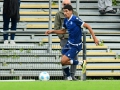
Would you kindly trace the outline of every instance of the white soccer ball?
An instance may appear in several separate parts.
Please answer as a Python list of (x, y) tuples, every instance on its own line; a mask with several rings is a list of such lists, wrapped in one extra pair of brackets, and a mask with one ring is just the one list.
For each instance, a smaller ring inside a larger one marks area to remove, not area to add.
[(39, 75), (39, 80), (43, 81), (47, 81), (50, 80), (50, 76), (47, 72), (43, 71), (45, 72), (41, 72)]

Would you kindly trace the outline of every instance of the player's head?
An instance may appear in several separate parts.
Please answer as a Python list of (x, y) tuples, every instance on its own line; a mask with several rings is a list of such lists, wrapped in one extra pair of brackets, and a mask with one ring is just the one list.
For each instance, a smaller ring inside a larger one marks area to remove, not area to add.
[(67, 5), (64, 6), (63, 9), (64, 14), (66, 18), (70, 18), (73, 13), (73, 7), (72, 6), (67, 4)]
[(71, 5), (71, 0), (63, 0), (62, 3), (62, 7), (63, 7), (68, 4)]

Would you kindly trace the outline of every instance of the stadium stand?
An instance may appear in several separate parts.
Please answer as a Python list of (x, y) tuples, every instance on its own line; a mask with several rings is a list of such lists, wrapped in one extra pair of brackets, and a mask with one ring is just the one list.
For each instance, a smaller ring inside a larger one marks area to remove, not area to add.
[[(20, 80), (21, 79), (25, 77), (29, 77), (29, 79), (33, 77), (38, 77), (39, 73), (42, 71), (47, 71), (50, 75), (51, 76), (62, 76), (62, 72), (60, 62), (60, 51), (59, 40), (57, 36), (56, 35), (52, 35), (52, 52), (48, 54), (49, 47), (48, 36), (47, 36), (43, 34), (40, 35), (39, 33), (35, 34), (27, 33), (16, 33), (16, 37), (15, 39), (16, 45), (9, 45), (7, 46), (3, 45), (2, 34), (1, 32), (0, 34), (0, 79), (7, 79), (3, 77), (10, 76), (10, 77), (14, 76), (18, 76)], [(120, 6), (114, 6), (114, 7), (118, 12), (115, 14), (108, 14), (104, 15), (104, 16), (99, 14), (97, 4), (97, 0), (80, 0), (79, 15), (80, 18), (91, 25), (91, 26), (96, 33), (96, 35), (99, 39), (101, 42), (100, 46), (95, 46), (90, 34), (88, 33), (86, 37), (86, 45), (87, 49), (86, 53), (88, 65), (87, 63), (87, 69), (86, 76), (92, 76), (90, 77), (99, 76), (120, 76), (120, 41), (119, 37), (120, 33), (120, 14), (119, 10)], [(47, 30), (49, 27), (48, 23), (49, 21), (49, 5), (48, 0), (21, 0), (21, 4), (20, 9), (21, 18), (17, 28), (18, 31), (22, 31), (26, 30), (31, 31)], [(54, 17), (56, 13), (58, 10), (58, 0), (53, 0), (52, 5), (52, 27), (54, 30)], [(2, 17), (2, 13), (0, 13), (0, 30), (2, 30), (2, 26), (3, 22)], [(76, 76), (80, 76), (81, 74), (81, 67), (78, 66)], [(72, 3), (75, 10), (76, 8), (76, 0), (72, 0)], [(79, 60), (82, 60), (82, 50), (79, 54)], [(0, 7), (1, 7), (3, 0), (0, 0)]]

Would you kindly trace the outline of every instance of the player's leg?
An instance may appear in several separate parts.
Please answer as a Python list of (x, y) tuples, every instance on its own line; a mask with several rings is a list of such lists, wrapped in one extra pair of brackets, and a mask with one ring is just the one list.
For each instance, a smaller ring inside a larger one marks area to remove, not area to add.
[[(78, 65), (78, 64), (81, 64), (82, 65), (82, 61), (80, 62), (78, 60), (75, 60), (71, 58), (74, 58), (78, 54), (76, 53), (76, 48), (72, 48), (72, 47), (71, 48), (69, 44), (65, 46), (68, 48), (69, 47), (69, 49), (66, 49), (65, 48), (62, 50), (63, 55), (61, 59), (61, 62), (64, 72), (66, 73), (68, 78), (71, 78), (70, 76), (71, 76), (69, 71), (69, 66), (67, 66), (73, 64), (73, 65)], [(71, 59), (71, 60), (70, 60)]]
[(68, 44), (70, 49), (66, 52), (64, 53), (63, 51), (63, 55), (64, 55), (61, 60), (61, 63), (65, 65), (82, 65), (83, 61), (79, 61), (75, 59), (75, 58), (80, 51), (82, 47), (82, 44), (81, 44), (77, 46), (73, 46), (75, 45)]
[(83, 63), (83, 61), (79, 61), (74, 59), (72, 59), (69, 57), (65, 55), (63, 55), (61, 60), (61, 64), (64, 65), (82, 65)]
[[(65, 55), (63, 56), (64, 57), (64, 59), (62, 59), (63, 60), (62, 63), (68, 65), (71, 64), (71, 65), (81, 65), (82, 66), (82, 72), (84, 73), (86, 71), (86, 60), (83, 60), (83, 61), (78, 61), (78, 60), (74, 59), (76, 55), (77, 56), (77, 54), (80, 52), (81, 49), (82, 49), (82, 44), (79, 45), (78, 46), (71, 46), (71, 49), (67, 53), (65, 53)], [(68, 57), (66, 58), (66, 56)], [(64, 60), (65, 59), (65, 60)], [(68, 59), (68, 60), (67, 60)]]
[(78, 60), (73, 60), (72, 64), (71, 61), (69, 57), (65, 55), (63, 55), (61, 60), (62, 68), (66, 74), (67, 76), (67, 80), (74, 80), (71, 76), (69, 69), (69, 65), (73, 64), (73, 61), (75, 65), (79, 65), (78, 64), (82, 65), (83, 62), (79, 62)]
[(65, 73), (67, 78), (65, 79), (70, 80), (72, 80), (72, 78), (70, 74), (69, 67), (70, 63), (66, 63), (69, 62), (69, 58), (67, 56), (63, 55), (61, 60), (62, 68)]
[(73, 64), (74, 66), (74, 64), (77, 65), (82, 65), (82, 72), (85, 73), (86, 69), (86, 61), (85, 59), (83, 63), (83, 61), (73, 60), (75, 59), (71, 60), (65, 55), (64, 54), (61, 60), (62, 68), (66, 74), (69, 81), (70, 80), (74, 80), (71, 76), (70, 72), (69, 71), (69, 65)]
[[(62, 63), (62, 62), (61, 63), (63, 71), (64, 79), (67, 80), (72, 80), (69, 70), (69, 64), (67, 65)], [(66, 44), (62, 49), (61, 53), (62, 51), (62, 56), (61, 61), (62, 61), (63, 58), (66, 62), (68, 59), (67, 57), (64, 57), (64, 54), (70, 50), (69, 45), (70, 44)]]

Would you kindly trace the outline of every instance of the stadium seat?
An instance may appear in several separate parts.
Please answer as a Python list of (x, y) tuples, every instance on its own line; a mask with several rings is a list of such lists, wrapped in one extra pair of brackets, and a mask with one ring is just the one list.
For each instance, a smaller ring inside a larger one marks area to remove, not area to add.
[[(54, 43), (55, 42), (60, 42), (60, 39), (56, 38), (52, 38), (52, 42)], [(40, 41), (44, 42), (48, 42), (48, 38), (44, 38)], [(86, 41), (89, 42), (93, 42), (93, 39), (91, 39), (87, 38)]]
[[(20, 8), (49, 8), (49, 5), (44, 5), (38, 4), (39, 5), (36, 4), (31, 4), (33, 5), (28, 4), (30, 5), (22, 4), (21, 4)], [(50, 7), (54, 8), (58, 8), (58, 5), (53, 5)]]
[[(93, 49), (91, 50), (96, 49), (103, 49), (101, 50), (106, 49), (106, 51), (108, 47), (106, 46), (99, 46), (91, 45), (93, 46), (90, 45), (85, 47), (88, 49)], [(52, 49), (61, 49), (60, 45), (52, 45)]]

